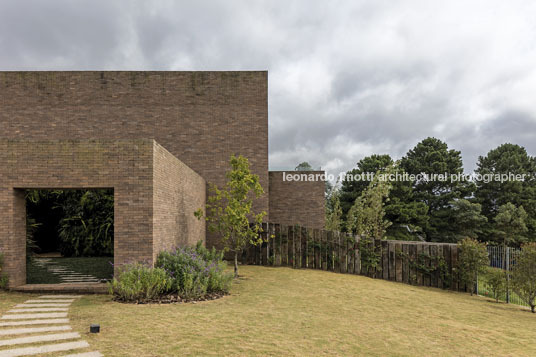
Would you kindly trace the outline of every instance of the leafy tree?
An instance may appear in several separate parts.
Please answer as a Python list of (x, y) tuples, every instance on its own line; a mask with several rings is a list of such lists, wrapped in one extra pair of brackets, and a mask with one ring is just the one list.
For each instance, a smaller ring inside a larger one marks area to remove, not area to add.
[(522, 206), (518, 208), (511, 203), (508, 203), (499, 207), (498, 212), (494, 219), (495, 225), (495, 234), (499, 241), (504, 247), (513, 244), (518, 245), (526, 241), (526, 237), (524, 235), (528, 230), (526, 224), (527, 218), (527, 214)]
[[(342, 185), (340, 191), (340, 196), (341, 206), (343, 214), (343, 218), (346, 218), (349, 210), (354, 205), (355, 201), (370, 184), (370, 180), (350, 180), (346, 179), (342, 181)], [(371, 155), (360, 160), (357, 164), (357, 168), (351, 170), (346, 173), (346, 177), (355, 177), (359, 175), (369, 173), (374, 174), (379, 171), (382, 171), (393, 164), (393, 161), (389, 155)]]
[(487, 222), (487, 218), (481, 214), (481, 208), (480, 204), (471, 202), (465, 199), (460, 199), (451, 202), (452, 211), (445, 219), (450, 219), (448, 231), (444, 231), (444, 241), (453, 242), (457, 242), (466, 237), (477, 239), (479, 234), (480, 234), (482, 225)]
[[(389, 199), (385, 204), (385, 218), (393, 223), (387, 228), (386, 235), (388, 239), (401, 240), (423, 240), (423, 229), (428, 223), (428, 208), (425, 203), (416, 201), (414, 197), (413, 182), (408, 180), (396, 180), (390, 184), (393, 184), (389, 193)], [(404, 172), (399, 166), (395, 166), (394, 173), (404, 174)]]
[[(391, 183), (387, 180), (383, 179), (379, 171), (368, 186), (356, 200), (354, 204), (347, 214), (347, 232), (353, 232), (362, 237), (370, 237), (376, 239), (383, 239), (387, 228), (392, 224), (385, 218), (384, 201), (388, 199)], [(384, 172), (388, 175), (391, 170), (388, 170)]]
[[(487, 240), (493, 239), (493, 217), (497, 215), (500, 206), (511, 203), (518, 207), (522, 205), (528, 214), (527, 223), (527, 238), (532, 241), (536, 240), (536, 161), (534, 157), (529, 156), (524, 148), (516, 144), (505, 143), (488, 152), (486, 156), (480, 156), (477, 163), (475, 200), (482, 205), (482, 212), (488, 219), (489, 224), (484, 227), (485, 235)], [(498, 180), (483, 180), (487, 175), (494, 174), (511, 174), (518, 175), (526, 175), (525, 180), (523, 181), (510, 180), (501, 182)]]
[[(359, 237), (358, 247), (360, 252), (362, 269), (368, 275), (375, 269), (381, 269), (379, 264), (381, 255), (376, 249), (374, 243), (374, 239), (383, 239), (387, 229), (392, 223), (385, 219), (384, 201), (387, 201), (391, 186), (390, 181), (383, 179), (379, 171), (374, 177), (367, 187), (356, 200), (347, 215), (347, 232), (356, 233)], [(388, 175), (392, 171), (390, 166), (384, 173)]]
[(499, 302), (499, 298), (505, 294), (507, 289), (506, 288), (506, 274), (504, 270), (490, 267), (488, 267), (487, 278), (487, 282), (493, 295), (497, 302)]
[(313, 167), (307, 162), (302, 162), (295, 167), (295, 171), (313, 171)]
[(60, 242), (59, 249), (63, 256), (113, 256), (114, 228), (114, 199), (112, 190), (83, 190), (70, 191), (59, 192), (60, 197), (59, 204), (63, 212), (63, 216), (59, 224), (59, 234)]
[(327, 230), (334, 231), (341, 231), (343, 221), (342, 220), (342, 210), (340, 204), (339, 195), (336, 190), (328, 199), (328, 205), (326, 205), (326, 222), (325, 226)]
[[(427, 225), (423, 227), (428, 240), (435, 241), (442, 241), (444, 232), (448, 231), (450, 221), (454, 212), (450, 202), (454, 200), (464, 198), (470, 195), (472, 188), (471, 184), (462, 180), (451, 180), (452, 175), (459, 175), (463, 174), (462, 160), (460, 151), (449, 149), (447, 144), (436, 138), (427, 138), (420, 142), (401, 159), (400, 165), (404, 171), (411, 175), (422, 175), (413, 183), (414, 193), (414, 199), (418, 202), (422, 202), (428, 206), (428, 212), (429, 220)], [(443, 175), (443, 177), (437, 176), (433, 175)]]
[(489, 265), (489, 260), (486, 245), (477, 241), (477, 240), (470, 238), (465, 238), (458, 243), (459, 254), (458, 257), (458, 267), (461, 282), (466, 284), (470, 289), (471, 296), (473, 295), (476, 285), (478, 275), (486, 272), (486, 269)]
[[(238, 256), (248, 244), (258, 245), (262, 243), (262, 239), (259, 233), (262, 231), (262, 219), (267, 213), (263, 211), (257, 214), (252, 212), (253, 197), (259, 198), (264, 192), (257, 175), (251, 173), (248, 159), (240, 155), (236, 156), (232, 155), (230, 161), (231, 170), (226, 173), (226, 186), (220, 190), (216, 185), (211, 186), (212, 195), (208, 196), (206, 220), (209, 224), (209, 229), (214, 232), (218, 232), (222, 237), (223, 248), (234, 253), (234, 275), (238, 278)], [(203, 211), (200, 209), (194, 213), (200, 219), (203, 215)]]
[(532, 313), (535, 313), (536, 301), (536, 243), (533, 242), (523, 245), (521, 253), (517, 260), (512, 272), (512, 277), (511, 281), (513, 289), (519, 297), (523, 299), (531, 308)]

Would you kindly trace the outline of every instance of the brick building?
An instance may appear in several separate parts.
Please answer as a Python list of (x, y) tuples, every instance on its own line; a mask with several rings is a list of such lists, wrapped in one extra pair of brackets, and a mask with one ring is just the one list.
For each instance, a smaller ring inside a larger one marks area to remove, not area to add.
[(257, 203), (255, 209), (267, 211), (267, 220), (277, 223), (306, 225), (315, 228), (323, 228), (324, 220), (323, 182), (285, 183), (278, 172), (268, 172), (268, 99), (267, 72), (0, 72), (0, 249), (4, 254), (11, 287), (25, 284), (25, 211), (24, 188), (114, 188), (114, 260), (117, 265), (133, 259), (152, 261), (160, 250), (203, 240), (209, 246), (219, 246), (217, 236), (207, 234), (204, 223), (195, 219), (192, 212), (205, 204), (208, 183), (223, 185), (230, 155), (239, 153), (248, 158), (253, 172), (257, 174), (266, 193)]

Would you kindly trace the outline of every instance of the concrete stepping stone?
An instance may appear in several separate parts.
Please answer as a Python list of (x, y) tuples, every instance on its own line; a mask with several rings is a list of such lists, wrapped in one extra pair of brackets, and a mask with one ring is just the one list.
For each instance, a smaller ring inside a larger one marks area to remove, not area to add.
[(75, 300), (73, 299), (46, 299), (42, 300), (28, 300), (24, 303), (71, 303)]
[(18, 335), (23, 334), (39, 333), (46, 332), (69, 331), (73, 329), (67, 325), (62, 325), (60, 326), (49, 326), (45, 327), (25, 328), (20, 328), (0, 330), (0, 336)]
[(30, 308), (16, 309), (8, 310), (7, 313), (23, 313), (42, 312), (61, 312), (68, 311), (68, 308), (58, 307), (46, 307), (44, 308)]
[(43, 303), (41, 304), (18, 304), (14, 307), (19, 308), (24, 308), (29, 307), (27, 308), (36, 307), (68, 307), (72, 304), (68, 303)]
[(41, 295), (43, 296), (39, 296), (38, 299), (74, 299), (79, 298), (83, 295)]
[(47, 353), (66, 351), (85, 348), (89, 347), (89, 344), (85, 341), (78, 341), (74, 342), (55, 344), (51, 344), (34, 347), (19, 348), (15, 349), (7, 350), (0, 351), (0, 357), (13, 357), (35, 355), (41, 355)]
[(8, 346), (20, 344), (24, 344), (42, 342), (48, 342), (66, 340), (72, 339), (76, 339), (81, 337), (79, 333), (75, 332), (69, 332), (71, 333), (66, 333), (52, 334), (32, 336), (15, 338), (12, 339), (0, 340), (0, 346)]
[(89, 352), (73, 354), (65, 355), (62, 357), (103, 357), (103, 354), (99, 353), (101, 352)]
[(34, 320), (18, 321), (0, 322), (0, 327), (11, 327), (15, 326), (34, 325), (55, 324), (65, 324), (70, 322), (67, 318), (62, 318), (60, 319), (46, 319)]
[(19, 314), (5, 315), (0, 318), (3, 320), (11, 320), (30, 319), (51, 318), (63, 318), (67, 317), (67, 312), (63, 312), (61, 313), (47, 313), (25, 314)]

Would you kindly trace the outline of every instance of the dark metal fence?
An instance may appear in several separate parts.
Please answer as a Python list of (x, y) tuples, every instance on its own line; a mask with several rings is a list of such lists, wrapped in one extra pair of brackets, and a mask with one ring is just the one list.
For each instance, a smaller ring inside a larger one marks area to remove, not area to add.
[[(508, 303), (524, 306), (528, 306), (529, 305), (516, 294), (512, 290), (509, 283), (510, 273), (513, 269), (521, 253), (521, 249), (501, 246), (488, 246), (487, 249), (491, 267), (495, 269), (501, 269), (504, 273), (506, 284), (506, 291), (499, 296), (499, 300)], [(490, 285), (488, 284), (486, 275), (479, 278), (477, 286), (478, 294), (482, 296), (493, 297)]]

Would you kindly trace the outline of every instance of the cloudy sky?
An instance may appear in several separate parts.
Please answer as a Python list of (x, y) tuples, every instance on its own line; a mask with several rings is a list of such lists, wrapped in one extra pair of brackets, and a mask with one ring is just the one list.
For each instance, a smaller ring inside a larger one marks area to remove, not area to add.
[(387, 1), (381, 0), (349, 1), (251, 1), (154, 1), (0, 0), (0, 70), (269, 70), (270, 166), (274, 169), (291, 168), (304, 160), (335, 174), (353, 167), (358, 160), (373, 153), (389, 153), (397, 159), (428, 135), (447, 141), (450, 147), (462, 151), (466, 172), (474, 168), (477, 157), (506, 141), (524, 145), (532, 156), (536, 154), (536, 2), (511, 0), (459, 1)]

